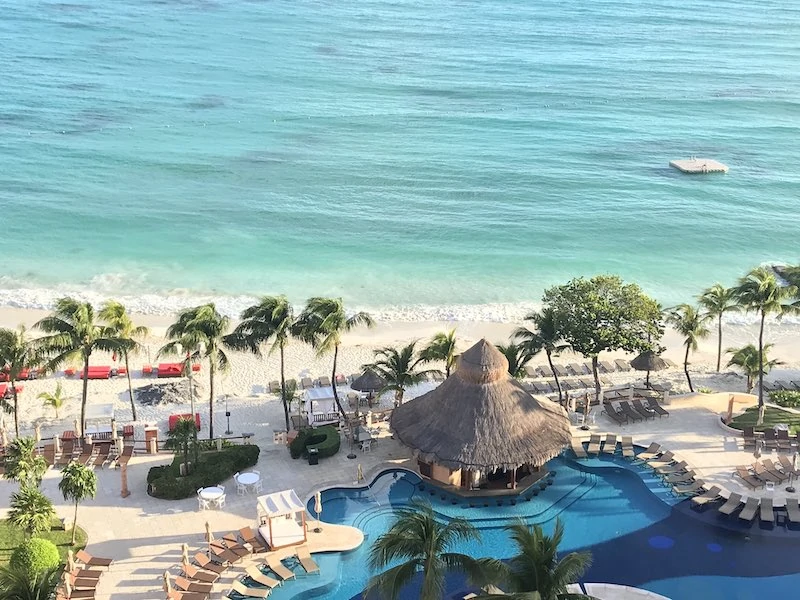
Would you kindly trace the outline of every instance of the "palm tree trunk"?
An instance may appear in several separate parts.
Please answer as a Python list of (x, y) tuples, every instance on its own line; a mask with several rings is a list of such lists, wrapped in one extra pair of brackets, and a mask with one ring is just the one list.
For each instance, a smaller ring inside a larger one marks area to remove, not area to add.
[(14, 379), (10, 380), (12, 393), (13, 394), (14, 414), (15, 437), (19, 439), (19, 431), (18, 408), (18, 395)]
[(78, 503), (76, 500), (75, 504), (73, 524), (72, 530), (72, 534), (71, 545), (74, 546), (76, 542), (76, 535), (77, 519), (78, 507)]
[(191, 419), (194, 424), (193, 430), (193, 447), (195, 464), (197, 464), (199, 459), (199, 450), (197, 442), (197, 429), (195, 417), (194, 391), (193, 388), (193, 377), (192, 364), (187, 356), (188, 374), (188, 384), (190, 400)]
[(594, 355), (592, 358), (592, 367), (593, 375), (595, 383), (595, 400), (598, 405), (600, 404), (600, 397), (601, 389), (598, 370), (598, 356)]
[(337, 343), (334, 347), (333, 367), (332, 370), (331, 380), (334, 385), (332, 386), (333, 390), (334, 399), (338, 409), (345, 421), (347, 420), (347, 415), (340, 402), (338, 395), (337, 388), (335, 384), (336, 371), (338, 355), (338, 350), (339, 346)]
[(718, 317), (718, 353), (716, 370), (719, 374), (720, 371), (721, 362), (722, 342), (722, 313), (720, 313)]
[(553, 367), (551, 352), (548, 348), (546, 354), (549, 366), (550, 366), (551, 372), (553, 374), (558, 393), (559, 404), (561, 404), (563, 399), (561, 386), (556, 372)]
[(127, 379), (129, 391), (129, 395), (132, 411), (132, 417), (134, 422), (138, 421), (137, 417), (136, 410), (132, 388), (132, 384), (130, 371), (129, 364), (128, 353), (124, 352), (124, 357)]
[(80, 428), (81, 437), (84, 437), (85, 421), (85, 414), (88, 395), (88, 375), (90, 352), (85, 352), (84, 357), (83, 382), (82, 391), (81, 417)]
[(759, 388), (758, 405), (760, 410), (764, 406), (763, 389), (763, 336), (766, 312), (762, 309), (761, 313), (761, 317), (759, 335)]
[[(214, 388), (215, 362), (212, 357), (209, 357), (209, 385), (210, 389), (209, 402), (209, 436), (212, 441), (214, 437), (213, 420), (213, 414)], [(192, 415), (192, 419), (194, 419), (194, 415)]]
[(284, 349), (284, 345), (280, 344), (280, 365), (281, 387), (282, 402), (285, 416), (285, 426), (287, 433), (290, 429), (290, 421), (289, 408), (287, 400), (287, 394), (285, 376)]
[(687, 342), (684, 363), (684, 369), (687, 380), (690, 390), (690, 392), (694, 393), (694, 391), (688, 368), (688, 361), (690, 350), (690, 346)]

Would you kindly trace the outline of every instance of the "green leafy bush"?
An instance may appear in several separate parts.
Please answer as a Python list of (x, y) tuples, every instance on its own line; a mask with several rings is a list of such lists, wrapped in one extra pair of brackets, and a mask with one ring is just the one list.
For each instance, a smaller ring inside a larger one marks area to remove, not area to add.
[(225, 447), (220, 451), (206, 452), (201, 454), (199, 462), (188, 476), (180, 476), (180, 466), (183, 457), (177, 455), (171, 464), (151, 468), (148, 474), (148, 493), (154, 497), (164, 499), (182, 499), (195, 495), (198, 488), (217, 485), (229, 478), (237, 472), (253, 466), (257, 463), (260, 452), (260, 448), (256, 445), (232, 445)]
[(325, 458), (335, 455), (339, 451), (341, 441), (338, 429), (331, 425), (327, 425), (312, 430), (312, 434), (307, 440), (305, 445), (306, 451), (310, 448), (316, 448), (318, 451), (318, 458)]
[(800, 391), (778, 390), (770, 392), (770, 401), (780, 406), (790, 408), (800, 408)]
[(58, 550), (54, 543), (48, 540), (34, 537), (24, 541), (13, 551), (9, 563), (11, 567), (25, 571), (31, 579), (35, 578), (41, 572), (51, 569), (60, 565), (60, 558)]
[(304, 454), (306, 442), (308, 435), (308, 430), (301, 430), (289, 445), (290, 456), (294, 459), (300, 458)]

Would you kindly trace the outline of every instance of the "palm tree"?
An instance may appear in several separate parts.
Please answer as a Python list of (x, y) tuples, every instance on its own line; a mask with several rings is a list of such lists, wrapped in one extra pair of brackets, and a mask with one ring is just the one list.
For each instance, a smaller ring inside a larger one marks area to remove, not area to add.
[(59, 490), (61, 491), (65, 501), (73, 501), (75, 506), (72, 533), (71, 545), (75, 546), (76, 540), (77, 516), (79, 503), (88, 498), (95, 498), (97, 491), (97, 477), (92, 469), (79, 463), (73, 461), (66, 466), (62, 471), (62, 478), (58, 485)]
[(225, 371), (228, 367), (228, 358), (223, 349), (226, 344), (226, 333), (230, 324), (229, 318), (220, 314), (213, 303), (207, 304), (187, 309), (179, 313), (177, 320), (167, 330), (167, 339), (172, 340), (159, 350), (159, 354), (172, 354), (182, 351), (187, 351), (187, 364), (198, 358), (207, 358), (209, 362), (209, 437), (213, 439), (214, 435), (213, 422), (213, 411), (215, 375), (217, 371)]
[(455, 329), (452, 329), (447, 332), (440, 332), (435, 334), (426, 347), (421, 350), (420, 357), (426, 362), (443, 361), (445, 364), (445, 376), (449, 377), (456, 360), (456, 344)]
[(133, 421), (138, 421), (132, 388), (131, 375), (129, 364), (129, 356), (139, 351), (142, 347), (138, 340), (145, 338), (149, 333), (148, 327), (134, 325), (124, 305), (114, 300), (108, 300), (102, 306), (97, 316), (107, 323), (110, 330), (121, 340), (125, 340), (128, 344), (121, 352), (126, 370), (129, 394)]
[(735, 289), (734, 295), (740, 307), (746, 311), (758, 312), (760, 318), (759, 337), (758, 341), (759, 359), (758, 379), (759, 387), (759, 410), (764, 406), (763, 389), (764, 361), (764, 326), (767, 315), (774, 315), (779, 318), (788, 313), (796, 311), (796, 305), (791, 304), (798, 291), (794, 286), (782, 286), (771, 269), (763, 267), (757, 267), (740, 279)]
[(419, 600), (442, 600), (446, 573), (455, 571), (466, 573), (473, 583), (482, 584), (501, 568), (499, 561), (492, 559), (476, 559), (464, 554), (448, 552), (449, 548), (456, 543), (480, 539), (479, 531), (465, 519), (456, 518), (445, 524), (437, 519), (430, 504), (417, 502), (398, 510), (396, 518), (389, 530), (375, 541), (370, 551), (369, 565), (372, 570), (382, 569), (391, 564), (396, 565), (371, 578), (364, 592), (365, 598), (369, 598), (373, 592), (389, 600), (396, 600), (403, 589), (419, 571), (422, 575), (422, 587)]
[(47, 392), (41, 392), (37, 397), (38, 399), (43, 400), (43, 404), (46, 408), (48, 406), (54, 408), (56, 420), (59, 416), (58, 411), (64, 404), (67, 399), (63, 391), (63, 387), (61, 382), (58, 382), (54, 392), (53, 393)]
[(15, 432), (15, 436), (19, 436), (18, 402), (18, 394), (16, 384), (24, 370), (38, 366), (41, 362), (41, 358), (33, 342), (27, 339), (25, 327), (20, 326), (18, 330), (6, 329), (0, 329), (0, 366), (7, 376), (12, 394)]
[[(746, 377), (747, 393), (751, 392), (755, 384), (755, 378), (758, 377), (760, 361), (758, 348), (751, 344), (738, 348), (729, 348), (725, 352), (733, 354), (726, 366), (737, 366), (743, 371)], [(763, 348), (764, 361), (763, 366), (763, 375), (768, 374), (771, 369), (781, 364), (781, 361), (775, 360), (768, 360), (768, 353), (774, 344), (765, 344)]]
[(4, 478), (20, 483), (20, 487), (38, 487), (47, 471), (47, 463), (44, 457), (37, 454), (37, 444), (35, 439), (31, 437), (17, 438), (9, 444), (6, 457)]
[(534, 355), (530, 350), (528, 345), (525, 343), (518, 344), (512, 341), (505, 345), (501, 344), (496, 345), (497, 349), (505, 356), (509, 363), (508, 371), (514, 378), (519, 379), (525, 377), (525, 367), (532, 359)]
[(570, 594), (567, 590), (567, 586), (577, 581), (591, 564), (592, 558), (590, 552), (571, 552), (559, 560), (558, 548), (562, 541), (564, 532), (563, 523), (557, 518), (552, 536), (546, 535), (539, 524), (529, 525), (521, 521), (507, 527), (519, 553), (513, 557), (508, 564), (501, 564), (500, 571), (511, 593), (503, 596), (486, 595), (479, 598), (537, 598), (541, 600), (549, 600), (589, 598), (581, 594)]
[(168, 432), (168, 439), (165, 444), (165, 448), (170, 449), (183, 451), (185, 475), (189, 475), (189, 464), (188, 460), (189, 452), (189, 444), (196, 438), (196, 424), (193, 418), (183, 418), (178, 420), (173, 429)]
[(711, 317), (710, 315), (699, 312), (694, 306), (684, 303), (672, 308), (667, 311), (666, 320), (669, 323), (684, 337), (685, 354), (684, 363), (684, 370), (691, 393), (694, 391), (688, 368), (689, 352), (697, 350), (698, 344), (698, 340), (704, 338), (709, 334), (709, 330), (706, 324)]
[(733, 312), (739, 310), (735, 297), (735, 292), (734, 288), (725, 288), (720, 283), (716, 283), (702, 293), (699, 299), (699, 304), (711, 318), (716, 318), (718, 327), (718, 354), (717, 358), (716, 371), (720, 371), (722, 348), (722, 318), (725, 312)]
[(90, 358), (95, 351), (120, 352), (129, 348), (129, 342), (121, 339), (111, 330), (97, 323), (92, 305), (87, 302), (80, 302), (67, 296), (56, 301), (53, 313), (36, 323), (35, 327), (47, 334), (37, 340), (37, 344), (46, 355), (50, 357), (45, 364), (47, 370), (55, 370), (62, 364), (72, 359), (79, 358), (83, 364), (83, 380), (80, 428), (82, 433), (85, 426), (85, 417), (88, 394), (88, 373)]
[(408, 387), (424, 381), (434, 370), (417, 371), (419, 365), (427, 361), (420, 356), (415, 356), (416, 340), (399, 349), (391, 347), (385, 347), (374, 351), (375, 356), (379, 358), (371, 364), (363, 365), (362, 369), (371, 369), (387, 382), (381, 392), (393, 390), (395, 394), (395, 407), (402, 404), (405, 391)]
[(25, 531), (29, 537), (50, 529), (56, 514), (51, 501), (35, 486), (22, 486), (19, 491), (11, 495), (10, 508), (8, 515), (8, 520), (17, 527)]
[(533, 356), (543, 349), (546, 354), (550, 370), (553, 374), (555, 383), (558, 391), (559, 403), (563, 400), (562, 389), (557, 374), (553, 368), (552, 356), (569, 348), (569, 344), (565, 343), (561, 337), (555, 311), (549, 306), (538, 312), (534, 311), (525, 316), (525, 320), (532, 322), (534, 326), (533, 330), (523, 327), (518, 328), (514, 333), (513, 337), (527, 345)]
[(61, 570), (61, 566), (51, 568), (37, 573), (33, 576), (25, 569), (6, 566), (0, 569), (0, 597), (6, 600), (49, 600), (58, 582)]
[(281, 396), (284, 411), (286, 431), (290, 428), (288, 393), (285, 375), (285, 358), (284, 354), (290, 338), (294, 336), (295, 320), (293, 308), (285, 296), (265, 296), (256, 304), (244, 310), (241, 315), (241, 322), (227, 339), (227, 345), (233, 349), (248, 351), (260, 357), (262, 345), (273, 339), (269, 354), (278, 349), (280, 356)]
[[(335, 383), (338, 354), (343, 334), (351, 330), (358, 325), (374, 326), (374, 322), (371, 316), (365, 312), (358, 312), (348, 318), (341, 298), (312, 297), (307, 302), (306, 306), (298, 318), (297, 323), (294, 329), (298, 337), (307, 343), (311, 344), (319, 357), (333, 350), (333, 360), (331, 381)], [(333, 385), (333, 393), (336, 404), (342, 416), (347, 418), (338, 396), (337, 387)]]

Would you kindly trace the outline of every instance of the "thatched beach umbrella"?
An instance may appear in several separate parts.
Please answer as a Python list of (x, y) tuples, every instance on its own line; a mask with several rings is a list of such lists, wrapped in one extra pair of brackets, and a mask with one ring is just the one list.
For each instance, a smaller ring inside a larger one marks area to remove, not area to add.
[(320, 522), (320, 516), (323, 510), (321, 492), (317, 491), (315, 494), (315, 504), (314, 509), (317, 516), (318, 525), (314, 530), (317, 534), (323, 529), (319, 526)]
[(189, 549), (188, 544), (184, 543), (182, 545), (182, 563), (185, 565), (189, 564), (190, 561), (189, 556)]
[(639, 355), (630, 362), (632, 368), (639, 371), (646, 371), (646, 386), (649, 387), (649, 379), (651, 371), (657, 371), (667, 369), (669, 366), (666, 361), (652, 351), (645, 351)]
[(523, 465), (540, 466), (556, 456), (571, 442), (570, 422), (566, 412), (561, 406), (543, 397), (532, 396), (508, 372), (508, 360), (487, 340), (481, 340), (459, 357), (457, 370), (437, 388), (394, 409), (390, 423), (391, 430), (401, 443), (413, 449), (422, 460), (455, 469), (470, 469), (489, 473), (498, 470), (514, 470)]
[(35, 436), (35, 440), (37, 444), (41, 441), (42, 437), (41, 432), (41, 424), (37, 422), (35, 425), (34, 436)]
[(209, 522), (208, 521), (205, 523), (206, 535), (205, 537), (207, 542), (211, 543), (215, 538), (210, 526)]
[(355, 390), (372, 393), (376, 392), (384, 388), (387, 384), (386, 380), (384, 379), (373, 370), (368, 367), (363, 373), (352, 382), (350, 387)]

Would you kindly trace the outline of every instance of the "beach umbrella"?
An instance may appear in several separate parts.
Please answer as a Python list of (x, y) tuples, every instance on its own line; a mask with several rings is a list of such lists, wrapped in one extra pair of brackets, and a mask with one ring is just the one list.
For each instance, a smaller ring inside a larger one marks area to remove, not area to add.
[(368, 368), (358, 377), (352, 382), (350, 387), (355, 390), (359, 391), (368, 392), (371, 396), (371, 394), (384, 388), (387, 384), (386, 380), (381, 377), (373, 370)]
[(669, 366), (666, 361), (652, 351), (645, 351), (639, 355), (630, 362), (632, 368), (639, 371), (646, 371), (646, 386), (649, 387), (649, 379), (651, 371), (657, 371), (667, 369)]
[(168, 571), (164, 571), (163, 578), (163, 588), (166, 594), (169, 595), (172, 593), (172, 588), (170, 578)]
[(314, 509), (317, 515), (318, 526), (313, 530), (317, 533), (321, 531), (321, 527), (319, 527), (320, 517), (323, 508), (322, 503), (321, 492), (317, 491), (315, 494), (315, 504)]
[(206, 541), (210, 543), (211, 542), (215, 539), (212, 531), (211, 530), (208, 520), (205, 524), (206, 534)]
[(364, 480), (363, 470), (361, 464), (357, 464), (357, 482), (360, 482)]
[(188, 544), (184, 543), (182, 545), (182, 561), (184, 565), (188, 565), (190, 561), (189, 556), (189, 549)]

